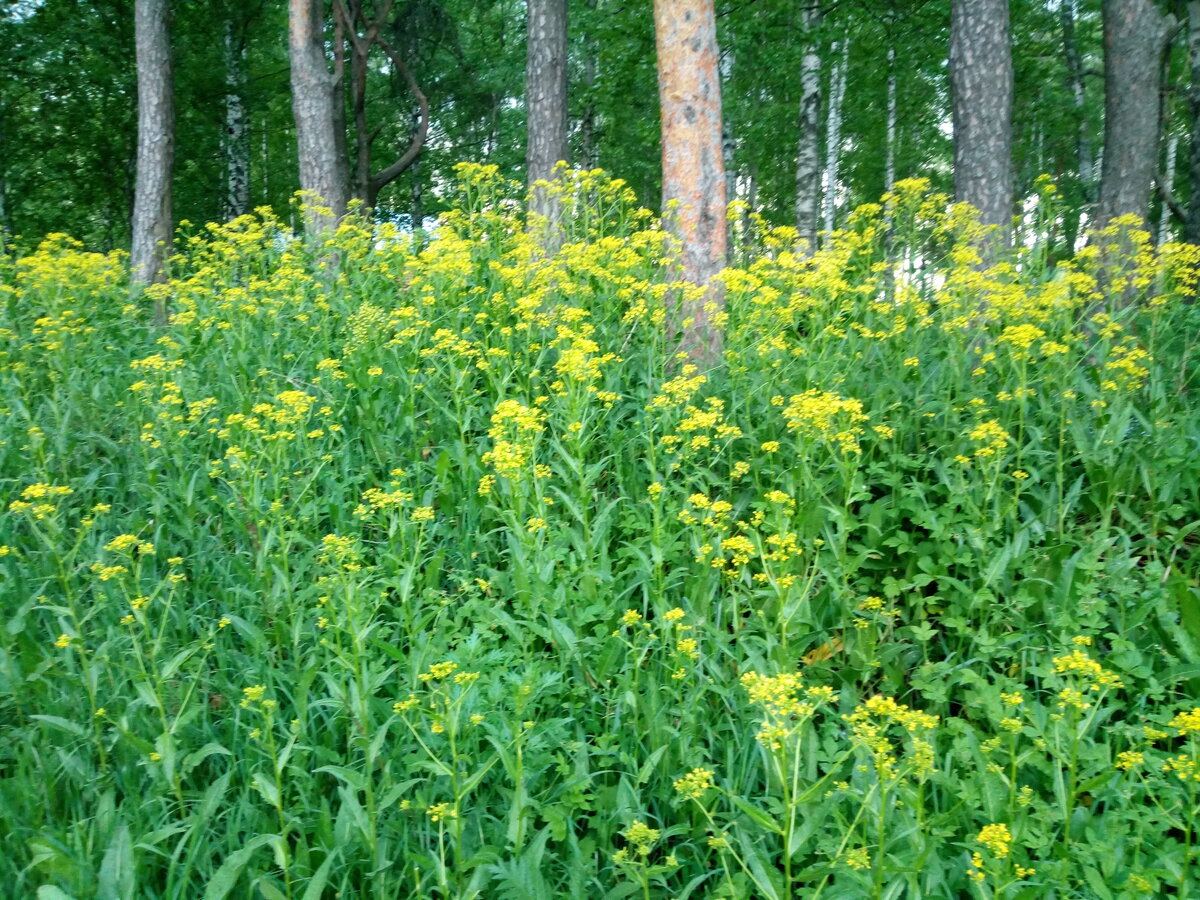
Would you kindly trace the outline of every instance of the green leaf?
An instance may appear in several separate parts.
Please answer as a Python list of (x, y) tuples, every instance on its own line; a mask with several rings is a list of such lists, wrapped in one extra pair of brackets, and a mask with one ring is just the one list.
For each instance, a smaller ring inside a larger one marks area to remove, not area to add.
[(39, 721), (58, 729), (77, 736), (84, 737), (87, 733), (83, 726), (62, 717), (52, 715), (37, 714), (29, 716), (31, 719)]
[(116, 828), (102, 861), (98, 876), (97, 900), (126, 900), (134, 895), (134, 879), (135, 873), (130, 834), (128, 826), (123, 823)]
[(300, 900), (319, 900), (327, 884), (330, 871), (337, 855), (335, 851), (330, 853), (310, 879)]
[(277, 785), (262, 772), (256, 772), (252, 777), (252, 784), (260, 793), (268, 803), (277, 808), (280, 806), (280, 794)]
[(236, 884), (249, 861), (256, 851), (273, 839), (275, 835), (258, 835), (250, 840), (245, 847), (234, 852), (226, 858), (206, 887), (202, 900), (224, 900)]

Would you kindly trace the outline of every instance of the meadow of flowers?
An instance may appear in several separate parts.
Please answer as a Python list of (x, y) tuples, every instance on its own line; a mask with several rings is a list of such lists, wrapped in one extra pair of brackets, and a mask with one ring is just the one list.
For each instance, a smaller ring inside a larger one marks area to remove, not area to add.
[[(11, 898), (419, 898), (503, 900), (1200, 897), (1200, 360), (1200, 249), (1172, 243), (1153, 248), (1134, 222), (1113, 225), (1124, 251), (1055, 261), (1038, 238), (1057, 215), (1050, 184), (1011, 259), (984, 269), (972, 216), (914, 180), (854, 215), (818, 254), (802, 254), (793, 233), (732, 210), (737, 256), (724, 278), (725, 366), (702, 372), (678, 357), (664, 332), (665, 306), (678, 300), (667, 237), (621, 185), (595, 172), (568, 176), (559, 250), (542, 253), (513, 186), (488, 167), (463, 167), (457, 205), (431, 237), (415, 239), (352, 218), (324, 242), (294, 240), (269, 213), (184, 231), (170, 281), (131, 304), (125, 256), (91, 254), (61, 234), (0, 268), (0, 881)], [(172, 311), (168, 327), (154, 326), (154, 301)]]

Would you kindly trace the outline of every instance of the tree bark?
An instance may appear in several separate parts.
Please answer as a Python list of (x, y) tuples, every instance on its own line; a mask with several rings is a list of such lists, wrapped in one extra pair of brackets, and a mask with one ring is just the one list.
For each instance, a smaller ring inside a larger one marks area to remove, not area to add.
[(247, 81), (245, 42), (231, 13), (225, 23), (224, 45), (226, 70), (225, 127), (222, 144), (226, 170), (226, 193), (224, 207), (224, 218), (229, 220), (248, 213), (250, 208), (250, 140), (249, 123), (245, 103), (245, 93)]
[(1188, 104), (1191, 122), (1188, 164), (1190, 191), (1183, 240), (1195, 244), (1200, 244), (1200, 0), (1191, 0), (1188, 4), (1188, 43), (1191, 78), (1188, 96)]
[(1160, 133), (1160, 62), (1174, 21), (1159, 11), (1152, 0), (1105, 0), (1103, 7), (1105, 52), (1104, 71), (1106, 93), (1105, 116), (1105, 144), (1096, 223), (1101, 227), (1116, 217), (1133, 213), (1144, 222), (1148, 219), (1150, 193), (1155, 173)]
[[(169, 9), (167, 0), (137, 0), (135, 7), (135, 45), (138, 92), (138, 136), (135, 191), (132, 222), (131, 273), (135, 284), (147, 284), (163, 280), (165, 259), (169, 256), (172, 233), (172, 181), (174, 146), (173, 75), (169, 36)], [(156, 310), (156, 319), (165, 322), (165, 309), (160, 306)]]
[(835, 57), (830, 75), (829, 98), (827, 116), (825, 185), (824, 190), (824, 229), (827, 234), (833, 231), (836, 225), (837, 191), (840, 160), (842, 115), (848, 63), (849, 43), (841, 42), (839, 55), (839, 43), (835, 42), (830, 51)]
[(816, 32), (823, 16), (818, 6), (808, 6), (802, 12), (806, 46), (801, 61), (800, 85), (799, 132), (796, 174), (796, 224), (800, 241), (808, 253), (816, 251), (821, 184), (820, 150), (821, 62)]
[(979, 210), (982, 224), (996, 227), (988, 247), (1002, 247), (1008, 243), (1013, 211), (1012, 136), (1013, 72), (1010, 42), (1008, 0), (952, 0), (950, 66), (953, 103), (954, 161), (954, 183), (956, 200), (970, 204)]
[[(594, 34), (589, 33), (584, 40), (583, 86), (585, 95), (585, 101), (580, 126), (580, 163), (584, 169), (594, 169), (598, 164), (596, 144), (596, 107), (594, 93), (598, 72), (598, 43)], [(590, 12), (589, 20), (594, 21), (596, 0), (586, 0), (586, 5)]]
[(1083, 59), (1077, 43), (1075, 29), (1077, 0), (1061, 0), (1060, 15), (1067, 85), (1072, 99), (1073, 110), (1076, 121), (1076, 160), (1079, 189), (1079, 202), (1067, 204), (1064, 210), (1064, 237), (1067, 253), (1073, 253), (1076, 248), (1082, 208), (1094, 204), (1096, 173), (1095, 158), (1091, 132), (1086, 114), (1086, 97)]
[(530, 214), (544, 220), (547, 228), (546, 239), (552, 244), (560, 226), (561, 206), (559, 198), (539, 182), (548, 182), (554, 178), (557, 163), (568, 160), (567, 49), (568, 25), (566, 0), (528, 0), (526, 86), (527, 136), (526, 169), (530, 198)]
[(703, 368), (719, 364), (723, 345), (715, 317), (723, 308), (723, 297), (710, 280), (726, 265), (726, 204), (722, 149), (722, 118), (715, 17), (712, 0), (654, 0), (654, 13), (662, 134), (662, 158), (664, 217), (680, 248), (683, 280), (707, 289), (699, 299), (673, 303), (668, 311), (668, 326), (688, 360)]
[[(10, 238), (13, 232), (10, 205), (8, 201), (7, 176), (6, 177), (7, 158), (1, 158), (0, 163), (0, 254), (6, 252)], [(0, 105), (0, 147), (6, 146), (5, 112), (2, 105)]]
[(335, 124), (341, 99), (337, 77), (330, 73), (326, 63), (324, 47), (324, 30), (321, 0), (289, 0), (289, 49), (293, 111), (296, 127), (298, 159), (301, 188), (317, 197), (325, 212), (311, 205), (306, 215), (306, 225), (312, 232), (330, 230), (346, 212), (348, 179), (344, 155), (339, 152)]
[(1165, 166), (1161, 173), (1160, 192), (1162, 200), (1155, 244), (1160, 246), (1169, 240), (1172, 211), (1174, 173), (1176, 168), (1179, 137), (1178, 133), (1173, 133), (1168, 137)]
[(891, 20), (889, 20), (889, 44), (887, 50), (886, 113), (885, 142), (884, 193), (892, 192), (896, 179), (896, 140), (898, 111), (897, 96), (896, 53), (894, 43), (891, 38)]

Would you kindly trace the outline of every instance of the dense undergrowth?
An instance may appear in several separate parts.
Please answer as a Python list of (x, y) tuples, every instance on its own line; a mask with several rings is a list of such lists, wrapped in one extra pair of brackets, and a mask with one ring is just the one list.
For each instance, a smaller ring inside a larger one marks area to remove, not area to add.
[[(35, 253), (0, 264), (0, 828), (6, 897), (71, 898), (522, 898), (1196, 897), (1200, 785), (1200, 426), (1196, 247), (1150, 247), (1135, 225), (1121, 225), (1128, 256), (1099, 260), (1051, 261), (1040, 244), (984, 271), (970, 214), (915, 181), (855, 215), (819, 254), (798, 254), (793, 234), (736, 214), (741, 259), (726, 274), (726, 366), (701, 373), (676, 360), (662, 332), (669, 274), (662, 233), (621, 187), (592, 172), (571, 177), (561, 250), (540, 254), (524, 225), (514, 189), (490, 169), (464, 167), (459, 207), (425, 243), (350, 220), (322, 247), (291, 240), (269, 215), (196, 230), (158, 293), (174, 314), (166, 329), (128, 299), (126, 263), (53, 235)], [(1053, 222), (1054, 192), (1047, 186), (1038, 221)]]

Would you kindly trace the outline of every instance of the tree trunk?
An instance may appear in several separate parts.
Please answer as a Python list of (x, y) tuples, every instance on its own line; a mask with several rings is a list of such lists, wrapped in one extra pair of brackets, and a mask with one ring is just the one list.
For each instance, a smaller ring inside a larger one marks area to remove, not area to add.
[(994, 237), (988, 243), (991, 248), (1008, 244), (1013, 208), (1012, 136), (1013, 72), (1010, 44), (1008, 0), (952, 0), (950, 67), (953, 100), (954, 178), (956, 200), (970, 204), (979, 210), (983, 224), (995, 227)]
[(721, 335), (715, 318), (723, 309), (723, 297), (710, 280), (724, 267), (726, 256), (726, 205), (722, 150), (722, 118), (714, 8), (712, 0), (654, 0), (654, 13), (662, 129), (662, 160), (664, 217), (680, 248), (683, 280), (706, 289), (700, 298), (674, 303), (668, 311), (668, 327), (691, 362), (703, 368), (718, 365), (721, 359)]
[[(727, 116), (728, 108), (723, 106), (722, 113), (722, 161), (725, 180), (726, 202), (727, 206), (738, 198), (737, 190), (738, 178), (736, 167), (736, 142), (732, 120)], [(732, 80), (734, 61), (733, 52), (726, 51), (719, 59), (718, 71), (720, 87), (723, 96), (725, 85)], [(727, 259), (736, 253), (734, 228), (726, 215), (726, 251)]]
[(1075, 40), (1075, 4), (1080, 0), (1063, 0), (1058, 10), (1062, 21), (1062, 52), (1067, 64), (1067, 87), (1070, 92), (1070, 99), (1075, 115), (1075, 161), (1079, 168), (1079, 181), (1085, 192), (1085, 199), (1090, 202), (1092, 188), (1096, 179), (1096, 162), (1092, 150), (1092, 131), (1087, 126), (1086, 102), (1087, 96), (1084, 87), (1084, 59), (1079, 51), (1079, 45)]
[[(138, 91), (138, 136), (135, 191), (132, 221), (131, 271), (135, 284), (147, 284), (163, 280), (165, 261), (168, 255), (172, 234), (172, 180), (174, 141), (173, 75), (169, 36), (169, 10), (167, 0), (137, 0), (135, 7), (135, 43)], [(156, 307), (156, 320), (165, 322), (165, 307)]]
[(526, 85), (527, 141), (526, 165), (528, 186), (530, 190), (530, 212), (533, 217), (541, 217), (545, 222), (547, 243), (553, 243), (558, 232), (561, 215), (561, 201), (553, 192), (536, 183), (554, 179), (556, 163), (568, 160), (567, 51), (568, 25), (566, 0), (528, 0)]
[(1161, 190), (1162, 200), (1156, 238), (1156, 245), (1160, 246), (1169, 240), (1172, 212), (1174, 172), (1176, 167), (1179, 138), (1178, 133), (1171, 133), (1168, 139), (1166, 154), (1165, 167), (1161, 174)]
[[(580, 165), (587, 170), (598, 166), (595, 134), (596, 116), (596, 109), (594, 93), (598, 71), (598, 42), (594, 35), (589, 33), (584, 40), (583, 86), (585, 95), (585, 102), (580, 127)], [(586, 5), (590, 12), (589, 21), (594, 21), (596, 4), (596, 0), (586, 0)]]
[(898, 110), (897, 99), (896, 56), (895, 46), (891, 39), (891, 22), (889, 19), (889, 44), (887, 50), (886, 113), (885, 142), (884, 193), (892, 192), (896, 179), (896, 149), (897, 115)]
[(250, 211), (250, 138), (248, 117), (245, 105), (245, 93), (247, 81), (245, 43), (231, 14), (226, 20), (224, 41), (226, 72), (225, 129), (222, 146), (226, 170), (226, 193), (224, 207), (224, 218), (229, 221)]
[[(6, 172), (7, 164), (7, 158), (0, 158), (0, 254), (6, 252), (9, 240), (13, 232), (10, 207), (8, 202)], [(5, 147), (5, 114), (2, 106), (0, 106), (0, 147)]]
[(341, 102), (338, 79), (330, 73), (325, 60), (322, 3), (318, 0), (289, 0), (289, 49), (293, 114), (295, 119), (300, 180), (302, 190), (314, 194), (325, 209), (310, 208), (306, 216), (306, 225), (313, 231), (329, 230), (346, 213), (348, 179), (344, 155), (338, 152), (338, 139), (335, 128), (336, 111)]
[(832, 232), (836, 224), (837, 190), (840, 159), (842, 118), (849, 49), (848, 43), (841, 43), (839, 57), (839, 42), (834, 42), (831, 55), (835, 57), (830, 75), (829, 98), (827, 117), (825, 184), (824, 195), (824, 229), (826, 233)]
[(1188, 242), (1200, 245), (1200, 0), (1191, 0), (1188, 4), (1188, 42), (1191, 78), (1188, 96), (1188, 104), (1191, 122), (1188, 164), (1190, 193), (1183, 239)]
[(821, 76), (821, 60), (816, 32), (823, 15), (818, 7), (810, 6), (802, 12), (806, 46), (801, 60), (799, 126), (796, 175), (796, 225), (801, 243), (809, 254), (817, 248), (818, 214), (821, 191), (820, 140)]
[(1103, 8), (1105, 41), (1104, 73), (1106, 93), (1105, 116), (1105, 146), (1096, 223), (1101, 227), (1116, 217), (1133, 213), (1145, 222), (1148, 216), (1150, 191), (1154, 179), (1160, 130), (1160, 110), (1159, 87), (1162, 55), (1171, 29), (1171, 19), (1159, 11), (1152, 0), (1105, 0)]

